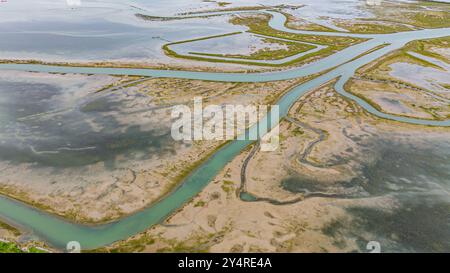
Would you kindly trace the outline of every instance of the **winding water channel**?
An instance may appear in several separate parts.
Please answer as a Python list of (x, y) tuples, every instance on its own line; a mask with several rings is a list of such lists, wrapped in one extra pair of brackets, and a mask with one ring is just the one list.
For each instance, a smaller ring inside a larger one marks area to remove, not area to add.
[[(450, 126), (450, 120), (440, 121), (433, 121), (402, 117), (383, 113), (374, 108), (365, 101), (344, 91), (344, 85), (354, 73), (356, 69), (414, 40), (450, 36), (450, 28), (423, 30), (383, 35), (369, 35), (345, 33), (335, 33), (291, 30), (285, 27), (286, 18), (281, 13), (271, 12), (272, 17), (269, 25), (274, 29), (294, 33), (320, 35), (332, 35), (371, 38), (370, 40), (350, 47), (318, 61), (304, 66), (288, 70), (262, 73), (216, 73), (150, 69), (106, 68), (61, 66), (32, 64), (0, 64), (0, 70), (14, 70), (40, 72), (128, 75), (177, 78), (216, 81), (231, 82), (265, 82), (303, 77), (332, 69), (328, 72), (305, 83), (298, 86), (283, 96), (277, 103), (280, 107), (280, 118), (286, 116), (290, 107), (305, 93), (331, 80), (339, 77), (335, 87), (339, 93), (355, 101), (370, 113), (382, 118), (415, 124), (435, 126)], [(73, 223), (58, 217), (5, 197), (0, 197), (0, 217), (31, 232), (57, 248), (64, 248), (69, 241), (79, 241), (83, 249), (94, 249), (137, 234), (162, 221), (169, 215), (179, 209), (201, 191), (225, 166), (230, 161), (253, 142), (236, 140), (223, 147), (197, 169), (190, 174), (179, 187), (154, 205), (134, 214), (109, 224), (92, 226)], [(278, 122), (267, 125), (268, 118), (264, 117), (260, 122), (261, 131), (266, 132)], [(387, 43), (388, 45), (365, 55), (363, 54), (377, 47)], [(248, 129), (252, 131), (259, 130), (256, 125)]]

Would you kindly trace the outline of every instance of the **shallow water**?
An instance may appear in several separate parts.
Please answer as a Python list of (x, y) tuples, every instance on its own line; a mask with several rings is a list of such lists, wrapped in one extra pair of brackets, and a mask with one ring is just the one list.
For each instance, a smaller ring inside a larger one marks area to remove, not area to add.
[(439, 70), (435, 68), (422, 66), (421, 65), (406, 63), (394, 63), (389, 66), (393, 69), (388, 73), (392, 76), (404, 81), (423, 88), (429, 90), (436, 92), (445, 92), (450, 93), (450, 91), (438, 84), (450, 84), (450, 71), (445, 71)]
[(381, 243), (383, 252), (450, 252), (450, 167), (448, 163), (450, 159), (450, 143), (435, 139), (432, 143), (415, 145), (414, 141), (401, 144), (384, 140), (378, 147), (380, 154), (375, 163), (365, 165), (360, 176), (349, 182), (362, 189), (359, 195), (353, 195), (352, 198), (376, 197), (387, 197), (394, 205), (388, 208), (384, 207), (385, 202), (366, 206), (360, 205), (348, 205), (346, 210), (353, 219), (349, 222), (343, 219), (338, 219), (323, 229), (325, 233), (335, 239), (337, 244), (342, 239), (356, 239), (359, 244), (360, 251), (367, 252), (365, 248), (368, 241), (377, 241)]
[[(83, 0), (81, 6), (72, 8), (65, 5), (65, 1), (60, 1), (52, 5), (44, 1), (37, 1), (19, 0), (23, 5), (19, 5), (13, 1), (0, 4), (0, 58), (7, 59), (27, 59), (51, 61), (66, 61), (70, 62), (101, 61), (148, 62), (158, 60), (168, 60), (161, 50), (162, 45), (170, 41), (185, 40), (205, 36), (242, 30), (244, 28), (228, 24), (226, 17), (215, 17), (204, 19), (190, 19), (183, 21), (173, 21), (149, 22), (134, 16), (139, 10), (132, 7), (133, 2), (110, 1), (106, 2), (89, 1)], [(27, 4), (35, 7), (35, 9), (25, 8)]]
[(175, 143), (171, 137), (169, 124), (164, 126), (159, 119), (152, 119), (152, 110), (147, 110), (148, 97), (135, 92), (115, 92), (93, 93), (78, 97), (71, 97), (68, 90), (56, 85), (40, 83), (27, 83), (25, 77), (23, 81), (0, 81), (0, 160), (4, 160), (14, 164), (27, 163), (34, 163), (34, 166), (59, 167), (72, 167), (88, 165), (104, 161), (106, 165), (113, 166), (118, 155), (126, 156), (129, 160), (146, 158), (167, 153), (176, 153), (173, 146)]
[[(0, 58), (11, 59), (36, 59), (48, 61), (142, 61), (168, 60), (160, 49), (163, 44), (172, 41), (185, 40), (238, 31), (246, 30), (246, 28), (229, 24), (227, 16), (212, 17), (205, 19), (187, 19), (179, 21), (146, 21), (136, 17), (136, 13), (147, 14), (153, 16), (174, 16), (178, 14), (208, 10), (213, 10), (219, 7), (216, 3), (210, 3), (199, 0), (184, 1), (180, 0), (136, 0), (132, 1), (110, 0), (106, 1), (82, 0), (81, 6), (70, 6), (64, 1), (25, 0), (17, 0), (0, 3)], [(360, 9), (361, 3), (345, 0), (324, 0), (316, 1), (304, 0), (300, 1), (283, 1), (283, 4), (292, 5), (306, 4), (306, 7), (292, 11), (314, 22), (330, 25), (330, 18), (351, 18), (355, 15), (365, 17), (371, 14)], [(262, 5), (280, 5), (278, 0), (233, 0), (227, 8)]]
[(56, 109), (54, 104), (50, 103), (51, 98), (61, 91), (60, 87), (44, 83), (26, 83), (14, 81), (0, 81), (0, 125), (13, 120), (27, 116), (37, 114), (46, 111), (50, 111)]
[[(428, 144), (422, 144), (418, 147), (413, 141), (409, 143), (399, 143), (387, 140), (375, 140), (367, 146), (373, 153), (374, 162), (357, 162), (363, 165), (357, 169), (360, 175), (349, 181), (323, 182), (297, 177), (290, 177), (283, 180), (281, 186), (285, 189), (292, 192), (312, 192), (319, 191), (332, 194), (337, 193), (343, 195), (348, 191), (347, 198), (356, 198), (372, 196), (387, 195), (395, 193), (404, 194), (408, 194), (412, 192), (422, 192), (435, 191), (447, 193), (449, 198), (448, 192), (450, 191), (450, 167), (448, 163), (450, 159), (450, 143), (442, 141)], [(342, 163), (342, 159), (341, 162), (334, 162), (337, 164)]]

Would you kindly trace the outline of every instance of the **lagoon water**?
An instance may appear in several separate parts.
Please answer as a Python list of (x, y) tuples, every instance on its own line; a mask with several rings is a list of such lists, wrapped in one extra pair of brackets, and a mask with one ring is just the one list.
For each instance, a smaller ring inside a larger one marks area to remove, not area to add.
[[(49, 61), (123, 61), (148, 62), (171, 60), (162, 53), (161, 46), (169, 41), (178, 41), (245, 30), (245, 28), (228, 23), (228, 16), (201, 18), (178, 21), (146, 21), (135, 16), (137, 13), (158, 16), (175, 16), (180, 14), (218, 8), (214, 2), (206, 2), (199, 0), (158, 0), (154, 1), (142, 0), (127, 1), (115, 0), (102, 1), (88, 0), (82, 0), (80, 6), (69, 6), (66, 1), (24, 0), (14, 0), (0, 3), (0, 59), (33, 59)], [(311, 20), (318, 20), (324, 24), (327, 24), (322, 17), (336, 18), (356, 16), (370, 17), (369, 12), (361, 13), (358, 7), (364, 4), (353, 1), (337, 0), (305, 1), (306, 8), (296, 10)], [(273, 0), (234, 0), (226, 8), (261, 5), (280, 5), (279, 1)], [(282, 1), (288, 5), (299, 5), (298, 1)]]
[(133, 2), (128, 3), (120, 1), (100, 2), (83, 0), (80, 7), (70, 7), (63, 1), (55, 1), (51, 2), (20, 0), (0, 4), (0, 59), (31, 59), (35, 60), (79, 62), (94, 61), (151, 62), (169, 60), (162, 52), (161, 47), (167, 42), (213, 35), (233, 31), (242, 31), (243, 27), (228, 25), (226, 16), (201, 19), (191, 19), (183, 21), (148, 22), (134, 15), (142, 11), (133, 7)]
[(13, 164), (31, 163), (31, 168), (44, 167), (64, 168), (85, 166), (103, 161), (107, 166), (116, 166), (116, 158), (120, 156), (128, 159), (143, 158), (143, 154), (149, 156), (174, 152), (174, 142), (170, 136), (169, 125), (163, 126), (160, 121), (144, 113), (151, 113), (147, 105), (148, 97), (135, 92), (107, 92), (92, 94), (92, 88), (99, 88), (115, 80), (109, 76), (86, 76), (78, 75), (68, 79), (63, 75), (48, 76), (41, 80), (32, 73), (13, 74), (13, 72), (8, 72), (0, 76), (0, 160), (7, 161)]
[(395, 206), (382, 209), (375, 207), (348, 206), (346, 210), (352, 218), (350, 222), (339, 219), (324, 228), (327, 234), (338, 242), (341, 235), (355, 240), (360, 244), (360, 248), (364, 250), (368, 241), (373, 239), (381, 243), (383, 252), (450, 252), (450, 194), (450, 167), (448, 163), (450, 159), (450, 142), (441, 139), (425, 144), (413, 141), (403, 143), (390, 140), (383, 140), (373, 145), (377, 145), (379, 155), (375, 163), (364, 166), (362, 172), (362, 176), (351, 181), (350, 185), (359, 185), (361, 189), (359, 196), (352, 195), (351, 198), (386, 196), (395, 201)]

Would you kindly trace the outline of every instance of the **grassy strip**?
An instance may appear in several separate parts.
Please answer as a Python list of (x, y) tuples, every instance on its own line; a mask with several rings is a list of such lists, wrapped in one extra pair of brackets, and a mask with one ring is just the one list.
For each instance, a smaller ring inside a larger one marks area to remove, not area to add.
[[(386, 34), (400, 32), (409, 31), (414, 30), (402, 24), (390, 22), (386, 22), (386, 24), (382, 24), (375, 22), (370, 23), (370, 22), (365, 23), (359, 22), (338, 22), (335, 24), (339, 27), (346, 29), (352, 33), (371, 34)], [(374, 21), (367, 19), (361, 19), (367, 21)]]
[[(103, 68), (146, 69), (164, 70), (185, 71), (208, 72), (214, 72), (212, 71), (227, 73), (239, 73), (258, 72), (258, 70), (245, 70), (239, 69), (231, 71), (227, 70), (223, 71), (223, 70), (200, 67), (195, 67), (191, 68), (172, 66), (174, 65), (155, 64), (151, 65), (147, 64), (135, 63), (126, 63), (104, 62), (91, 62), (83, 63), (75, 62), (71, 63), (65, 62), (49, 62), (38, 60), (29, 59), (25, 60), (15, 59), (0, 59), (0, 64), (20, 64), (43, 65), (55, 66), (68, 67), (82, 67)], [(71, 73), (57, 72), (50, 72), (47, 74), (52, 74), (65, 75)], [(127, 74), (129, 75), (111, 75), (114, 76), (131, 76), (142, 77), (142, 75)], [(88, 73), (77, 73), (80, 74), (84, 74), (89, 76), (94, 74)]]
[(195, 16), (179, 17), (166, 17), (154, 16), (137, 13), (135, 16), (146, 21), (171, 21), (178, 20), (197, 19), (201, 19), (213, 17), (222, 16), (222, 14), (218, 14), (202, 15)]
[[(210, 36), (193, 39), (186, 40), (169, 43), (165, 45), (165, 46), (169, 46), (178, 44), (189, 43), (193, 42), (200, 41), (217, 38), (230, 36), (235, 35), (243, 33), (239, 31), (238, 32), (234, 32), (223, 34)], [(164, 45), (163, 48), (164, 49)]]
[(261, 5), (255, 6), (251, 6), (239, 7), (220, 9), (215, 9), (200, 11), (194, 12), (180, 13), (179, 15), (183, 16), (188, 15), (192, 15), (205, 13), (218, 12), (229, 12), (250, 11), (257, 11), (271, 9), (297, 9), (302, 7), (305, 5), (294, 5), (280, 4), (282, 5), (270, 6)]
[(275, 43), (287, 45), (288, 49), (271, 50), (266, 48), (250, 54), (251, 55), (227, 54), (200, 53), (194, 52), (189, 53), (191, 54), (195, 54), (195, 55), (216, 57), (235, 58), (253, 60), (277, 60), (287, 58), (316, 48), (315, 46), (308, 44), (304, 44), (296, 42), (291, 42), (285, 41), (269, 38), (264, 38), (263, 42), (270, 43)]
[[(287, 63), (281, 64), (260, 63), (248, 61), (229, 60), (213, 59), (215, 58), (200, 57), (185, 55), (181, 55), (172, 51), (166, 52), (168, 51), (164, 52), (169, 56), (171, 57), (185, 59), (197, 61), (204, 61), (218, 63), (228, 63), (246, 65), (261, 66), (272, 67), (276, 67), (285, 66), (289, 64)], [(292, 63), (290, 62), (289, 62), (290, 65)]]

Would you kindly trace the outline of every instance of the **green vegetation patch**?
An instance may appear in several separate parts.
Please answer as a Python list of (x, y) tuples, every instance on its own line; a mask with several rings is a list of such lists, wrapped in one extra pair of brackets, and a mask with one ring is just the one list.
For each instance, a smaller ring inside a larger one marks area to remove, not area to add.
[(0, 253), (24, 253), (15, 243), (9, 242), (4, 242), (0, 241)]
[(354, 23), (342, 22), (338, 22), (335, 24), (339, 27), (346, 29), (351, 32), (354, 33), (378, 34), (396, 33), (397, 32), (411, 31), (413, 29), (407, 25), (390, 22), (389, 23), (371, 22), (358, 22)]
[(16, 243), (12, 242), (6, 242), (0, 241), (0, 253), (47, 253), (47, 252), (38, 248), (33, 246), (28, 248), (26, 251), (22, 250)]

